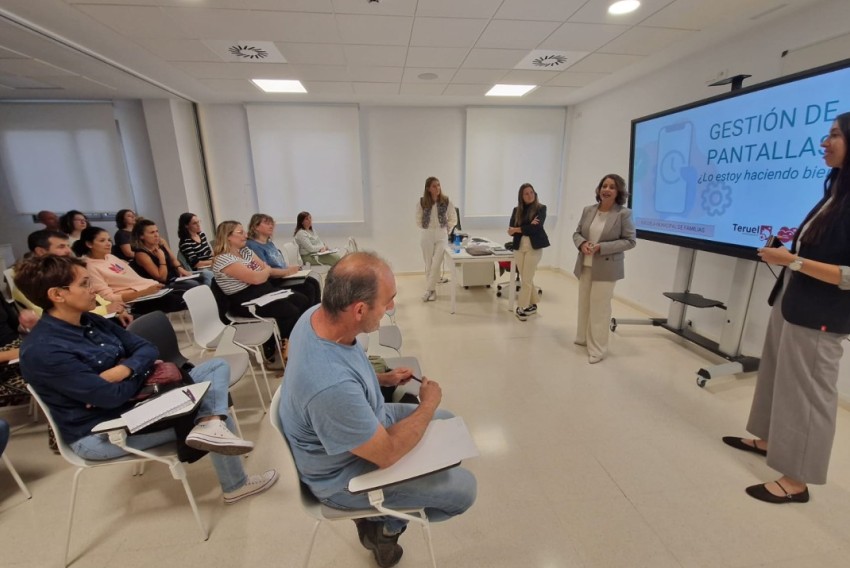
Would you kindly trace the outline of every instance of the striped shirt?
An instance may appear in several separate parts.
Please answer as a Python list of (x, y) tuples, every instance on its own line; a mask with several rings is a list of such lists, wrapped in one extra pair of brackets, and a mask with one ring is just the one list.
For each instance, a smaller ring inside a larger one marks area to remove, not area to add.
[(236, 263), (240, 263), (252, 270), (256, 271), (260, 270), (260, 266), (254, 259), (254, 254), (249, 247), (243, 247), (240, 252), (240, 257), (228, 252), (217, 255), (214, 259), (212, 268), (216, 282), (226, 295), (232, 295), (250, 286), (250, 284), (236, 278), (230, 276), (223, 272), (223, 269), (232, 264)]
[(179, 240), (179, 249), (191, 267), (195, 269), (199, 261), (208, 260), (213, 257), (213, 253), (206, 236), (202, 231), (200, 234), (200, 242), (195, 241), (190, 237)]

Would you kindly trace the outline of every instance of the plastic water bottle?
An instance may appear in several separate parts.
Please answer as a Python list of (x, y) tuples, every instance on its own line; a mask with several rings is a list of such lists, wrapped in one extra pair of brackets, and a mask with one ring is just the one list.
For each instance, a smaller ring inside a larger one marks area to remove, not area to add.
[(461, 235), (459, 234), (455, 234), (454, 236), (453, 247), (453, 252), (456, 253), (460, 253), (461, 249)]

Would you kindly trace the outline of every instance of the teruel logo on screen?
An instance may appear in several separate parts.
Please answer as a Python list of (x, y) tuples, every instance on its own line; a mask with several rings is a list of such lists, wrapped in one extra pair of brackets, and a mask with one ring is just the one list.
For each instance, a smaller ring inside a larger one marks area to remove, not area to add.
[(773, 233), (773, 227), (768, 225), (761, 225), (759, 232), (759, 240), (763, 241), (767, 241)]
[(734, 232), (752, 235), (758, 235), (761, 239), (762, 229), (769, 226), (747, 226), (734, 223), (732, 225), (732, 229)]
[[(774, 233), (772, 225), (749, 226), (733, 223), (732, 228), (734, 232), (757, 236), (760, 241), (764, 242), (768, 240)], [(792, 241), (797, 231), (797, 227), (786, 227), (782, 226), (775, 234), (782, 243), (788, 243)]]

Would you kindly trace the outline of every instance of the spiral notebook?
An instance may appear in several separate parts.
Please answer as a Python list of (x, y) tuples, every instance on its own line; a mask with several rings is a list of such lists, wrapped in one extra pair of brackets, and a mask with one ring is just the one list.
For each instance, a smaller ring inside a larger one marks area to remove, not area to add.
[(199, 402), (209, 387), (209, 383), (204, 382), (185, 386), (171, 390), (163, 394), (150, 399), (125, 412), (121, 416), (125, 426), (131, 434), (136, 432), (164, 418), (178, 416), (183, 413), (190, 412)]

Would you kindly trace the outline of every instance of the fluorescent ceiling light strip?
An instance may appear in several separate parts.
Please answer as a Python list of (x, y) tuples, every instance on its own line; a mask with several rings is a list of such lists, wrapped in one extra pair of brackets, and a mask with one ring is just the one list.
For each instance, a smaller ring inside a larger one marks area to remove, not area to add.
[(268, 93), (307, 93), (307, 90), (299, 80), (258, 79), (252, 79), (251, 81), (259, 88)]
[(537, 87), (537, 85), (522, 85), (500, 84), (495, 84), (484, 96), (510, 96), (519, 97), (524, 95)]
[(621, 15), (633, 12), (640, 7), (640, 0), (621, 0), (610, 5), (608, 9), (608, 13), (614, 15)]

